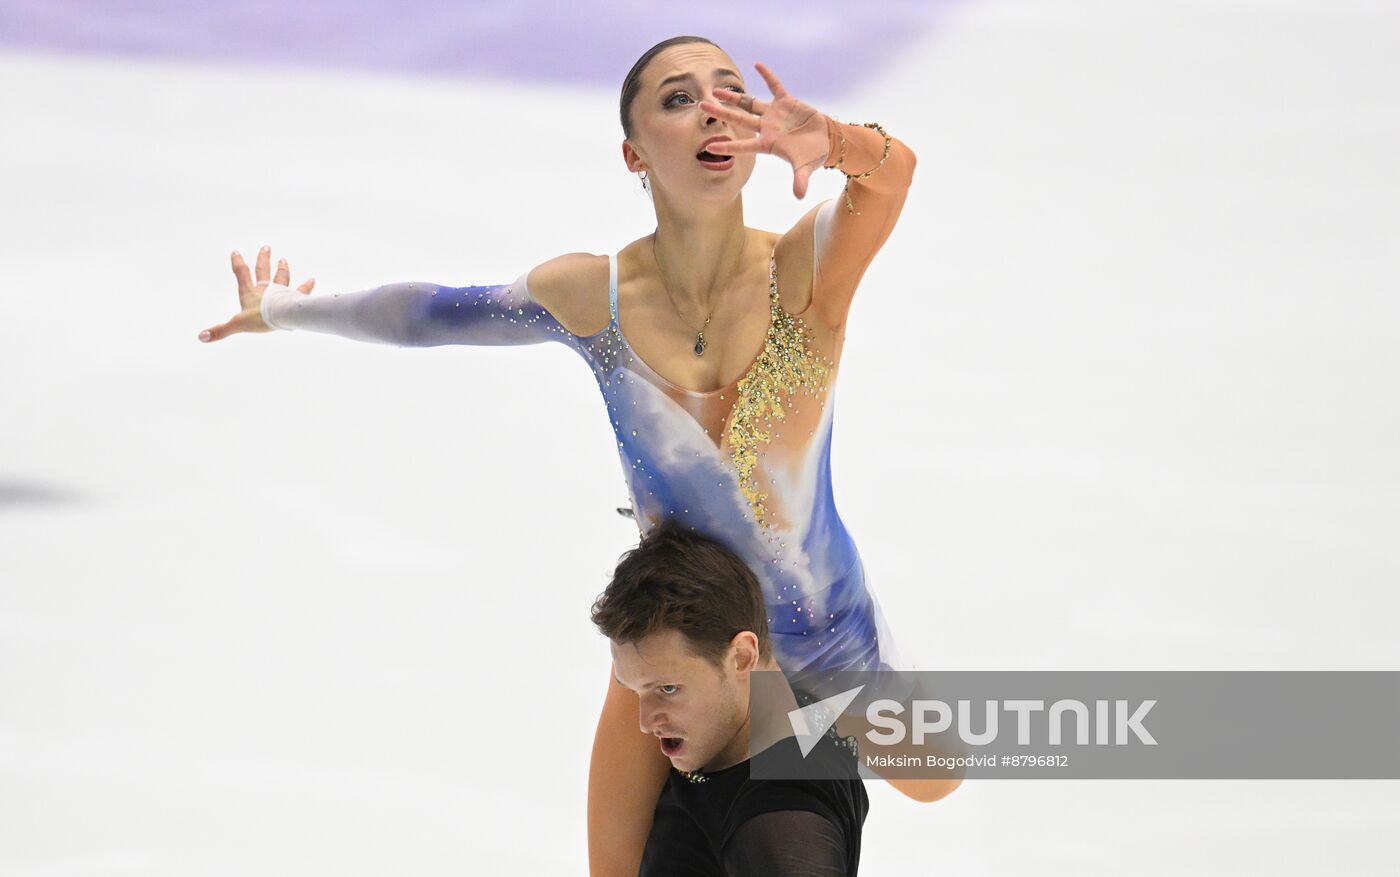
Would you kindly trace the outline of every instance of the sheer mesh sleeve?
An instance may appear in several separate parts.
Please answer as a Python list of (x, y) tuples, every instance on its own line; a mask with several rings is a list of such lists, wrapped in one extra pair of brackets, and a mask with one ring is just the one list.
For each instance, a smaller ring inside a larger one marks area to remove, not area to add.
[(543, 306), (533, 299), (526, 282), (527, 272), (509, 284), (450, 287), (428, 282), (398, 282), (350, 293), (305, 294), (281, 285), (271, 284), (264, 293), (260, 309), (265, 323), (275, 329), (298, 329), (338, 335), (349, 339), (409, 347), (449, 345), (516, 345), (535, 344), (550, 340), (568, 341), (574, 338)]
[[(831, 326), (843, 322), (860, 279), (891, 232), (903, 208), (912, 180), (917, 157), (908, 146), (891, 134), (889, 155), (880, 165), (886, 138), (878, 131), (860, 124), (838, 122), (827, 116), (830, 153), (824, 167), (833, 169), (839, 159), (843, 173), (860, 174), (874, 169), (868, 178), (849, 180), (842, 193), (819, 206), (814, 227), (814, 251), (813, 305)], [(846, 145), (843, 160), (839, 143), (843, 137)]]
[(748, 820), (735, 830), (723, 851), (723, 863), (727, 877), (848, 877), (845, 841), (841, 831), (822, 814), (805, 810), (780, 810), (764, 812)]

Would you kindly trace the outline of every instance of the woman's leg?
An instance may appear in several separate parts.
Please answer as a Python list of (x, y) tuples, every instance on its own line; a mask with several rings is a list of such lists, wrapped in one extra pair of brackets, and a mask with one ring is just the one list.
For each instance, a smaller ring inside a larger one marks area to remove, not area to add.
[[(933, 778), (888, 777), (885, 772), (891, 768), (881, 769), (880, 765), (868, 765), (873, 772), (885, 779), (889, 785), (915, 801), (926, 803), (937, 801), (954, 791), (962, 782), (965, 771), (961, 767), (945, 771), (946, 777)], [(863, 712), (853, 713), (843, 713), (835, 723), (837, 733), (842, 736), (856, 735), (863, 754), (868, 753), (870, 745), (865, 735), (875, 729)], [(928, 756), (935, 753), (925, 746), (916, 746), (912, 741), (912, 735), (907, 735), (900, 744), (882, 746), (879, 751), (883, 754), (894, 756)], [(882, 733), (887, 729), (879, 728)], [(896, 758), (894, 764), (900, 763)]]
[(651, 830), (654, 810), (668, 774), (670, 762), (661, 751), (656, 737), (640, 730), (639, 699), (636, 693), (616, 683), (610, 663), (608, 673), (608, 691), (596, 731), (589, 772), (587, 814), (590, 877), (637, 877), (644, 847)]

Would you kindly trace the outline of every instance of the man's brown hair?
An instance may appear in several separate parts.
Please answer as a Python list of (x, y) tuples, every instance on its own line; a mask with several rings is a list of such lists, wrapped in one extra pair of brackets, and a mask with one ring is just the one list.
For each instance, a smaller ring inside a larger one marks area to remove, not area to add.
[(674, 518), (663, 518), (641, 540), (638, 545), (623, 554), (606, 589), (592, 605), (592, 622), (610, 639), (620, 644), (633, 643), (664, 629), (677, 629), (687, 638), (693, 653), (719, 666), (732, 638), (742, 630), (754, 631), (758, 641), (761, 661), (772, 657), (772, 645), (767, 623), (767, 610), (759, 582), (749, 566), (722, 543), (678, 523)]

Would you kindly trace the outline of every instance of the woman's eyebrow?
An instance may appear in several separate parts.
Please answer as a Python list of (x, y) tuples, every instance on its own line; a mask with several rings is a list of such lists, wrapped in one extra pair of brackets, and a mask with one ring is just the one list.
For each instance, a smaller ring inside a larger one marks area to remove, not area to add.
[[(695, 78), (693, 74), (687, 72), (673, 75), (663, 80), (658, 87), (659, 90), (674, 82), (683, 81), (694, 81)], [(713, 75), (717, 78), (726, 75), (735, 78), (740, 78), (736, 72), (725, 68), (718, 68), (713, 71)]]

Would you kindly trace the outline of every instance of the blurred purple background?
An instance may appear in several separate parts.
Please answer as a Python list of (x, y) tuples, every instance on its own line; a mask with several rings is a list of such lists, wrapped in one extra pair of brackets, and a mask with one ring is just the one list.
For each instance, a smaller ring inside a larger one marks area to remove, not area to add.
[(671, 3), (640, 3), (623, 0), (482, 2), (478, 0), (405, 0), (347, 3), (312, 0), (296, 4), (263, 0), (191, 3), (171, 0), (0, 0), (0, 47), (138, 56), (224, 63), (382, 70), (424, 75), (488, 77), (617, 87), (637, 57), (654, 43), (682, 33), (707, 36), (734, 57), (751, 86), (762, 87), (753, 61), (762, 60), (786, 83), (800, 82), (804, 95), (834, 98), (851, 92), (892, 57), (921, 40), (958, 0), (927, 0), (856, 5), (846, 0), (779, 0), (769, 3), (680, 8)]

